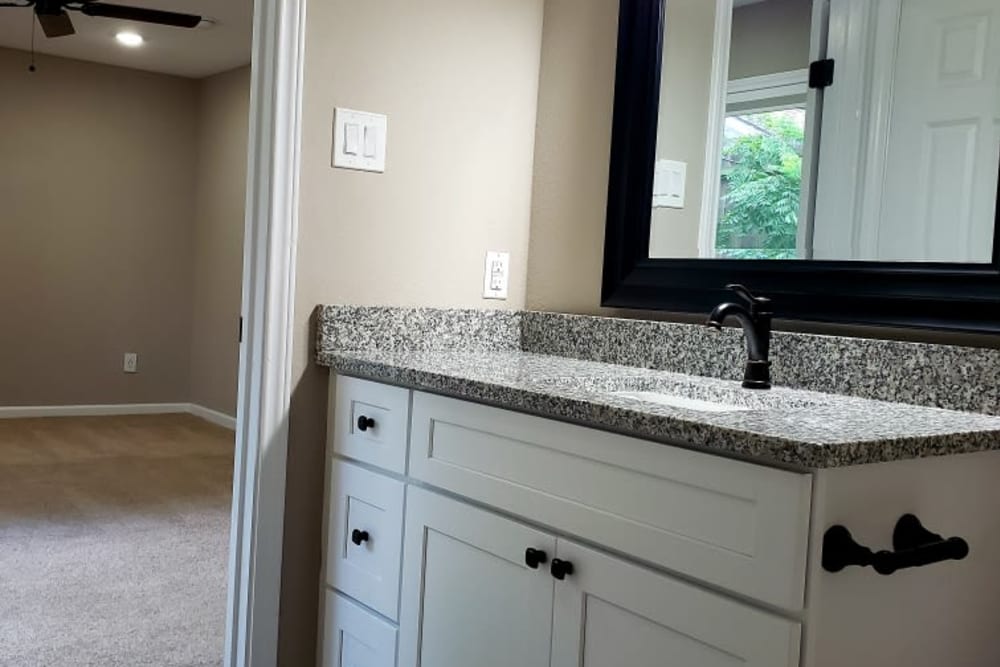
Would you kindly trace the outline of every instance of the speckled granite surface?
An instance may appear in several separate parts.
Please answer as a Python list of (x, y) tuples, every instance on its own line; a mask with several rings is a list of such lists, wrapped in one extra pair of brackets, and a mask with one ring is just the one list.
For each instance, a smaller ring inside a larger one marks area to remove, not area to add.
[[(648, 329), (645, 322), (541, 314), (325, 307), (319, 315), (317, 362), (344, 373), (468, 399), (646, 438), (764, 462), (800, 468), (825, 468), (1000, 449), (1000, 417), (780, 387), (768, 392), (746, 392), (735, 381), (657, 370), (672, 364), (705, 375), (729, 373), (731, 362), (739, 372), (743, 357), (739, 333), (728, 331), (718, 336), (689, 325), (663, 324)], [(848, 363), (874, 365), (871, 377), (850, 378), (850, 388), (881, 387), (879, 358), (866, 356), (864, 346), (878, 341), (859, 341), (863, 350), (850, 349), (851, 339), (786, 334), (803, 355), (827, 353), (807, 345), (827, 344), (830, 354), (847, 345)], [(642, 401), (618, 394), (622, 391), (659, 391), (719, 402), (732, 406), (728, 412), (706, 412)], [(785, 372), (816, 383), (829, 366), (807, 358), (800, 367), (788, 360)], [(575, 353), (616, 363), (571, 358)], [(972, 361), (957, 348), (960, 363)], [(941, 396), (955, 391), (947, 386), (939, 389)], [(972, 378), (980, 371), (962, 370)]]
[[(1000, 350), (783, 332), (773, 332), (771, 353), (773, 382), (782, 386), (949, 409), (1000, 415)], [(741, 378), (745, 356), (740, 329), (708, 330), (698, 325), (533, 312), (523, 313), (522, 349), (536, 353), (730, 379)]]
[(408, 350), (412, 351), (454, 349), (468, 351), (521, 350), (522, 312), (495, 310), (413, 308), (355, 306), (319, 306), (316, 315), (316, 349), (318, 354), (339, 350)]

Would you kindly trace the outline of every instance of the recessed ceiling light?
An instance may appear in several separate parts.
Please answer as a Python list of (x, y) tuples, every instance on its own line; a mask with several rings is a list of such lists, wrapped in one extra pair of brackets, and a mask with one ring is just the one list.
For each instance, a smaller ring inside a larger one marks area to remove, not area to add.
[(122, 45), (133, 48), (141, 46), (144, 42), (144, 38), (138, 33), (131, 31), (120, 31), (115, 36), (117, 41)]

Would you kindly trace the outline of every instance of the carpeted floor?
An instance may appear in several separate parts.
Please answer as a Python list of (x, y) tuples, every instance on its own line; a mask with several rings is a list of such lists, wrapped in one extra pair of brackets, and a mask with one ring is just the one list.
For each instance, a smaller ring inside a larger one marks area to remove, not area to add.
[(0, 420), (0, 664), (4, 667), (207, 667), (222, 663), (233, 453), (233, 433), (188, 415)]

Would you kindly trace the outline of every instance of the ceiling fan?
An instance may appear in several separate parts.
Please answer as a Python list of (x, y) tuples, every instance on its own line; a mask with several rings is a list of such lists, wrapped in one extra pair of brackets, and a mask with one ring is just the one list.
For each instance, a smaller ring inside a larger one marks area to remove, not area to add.
[(0, 7), (32, 7), (45, 35), (50, 38), (65, 36), (74, 34), (75, 30), (68, 11), (76, 11), (88, 16), (119, 19), (185, 28), (195, 28), (202, 20), (202, 16), (152, 9), (106, 3), (99, 0), (23, 0), (19, 2), (0, 2)]

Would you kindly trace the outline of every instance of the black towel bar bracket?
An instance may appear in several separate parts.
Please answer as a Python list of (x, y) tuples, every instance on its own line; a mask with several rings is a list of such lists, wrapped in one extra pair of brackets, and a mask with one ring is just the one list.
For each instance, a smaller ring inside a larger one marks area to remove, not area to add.
[(905, 514), (897, 522), (893, 535), (893, 551), (874, 551), (856, 542), (848, 529), (837, 524), (828, 529), (824, 535), (822, 555), (822, 567), (829, 572), (838, 572), (849, 566), (871, 567), (881, 575), (890, 575), (902, 569), (924, 566), (948, 560), (962, 560), (969, 555), (969, 546), (964, 539), (957, 537), (945, 538), (926, 529), (915, 515)]

